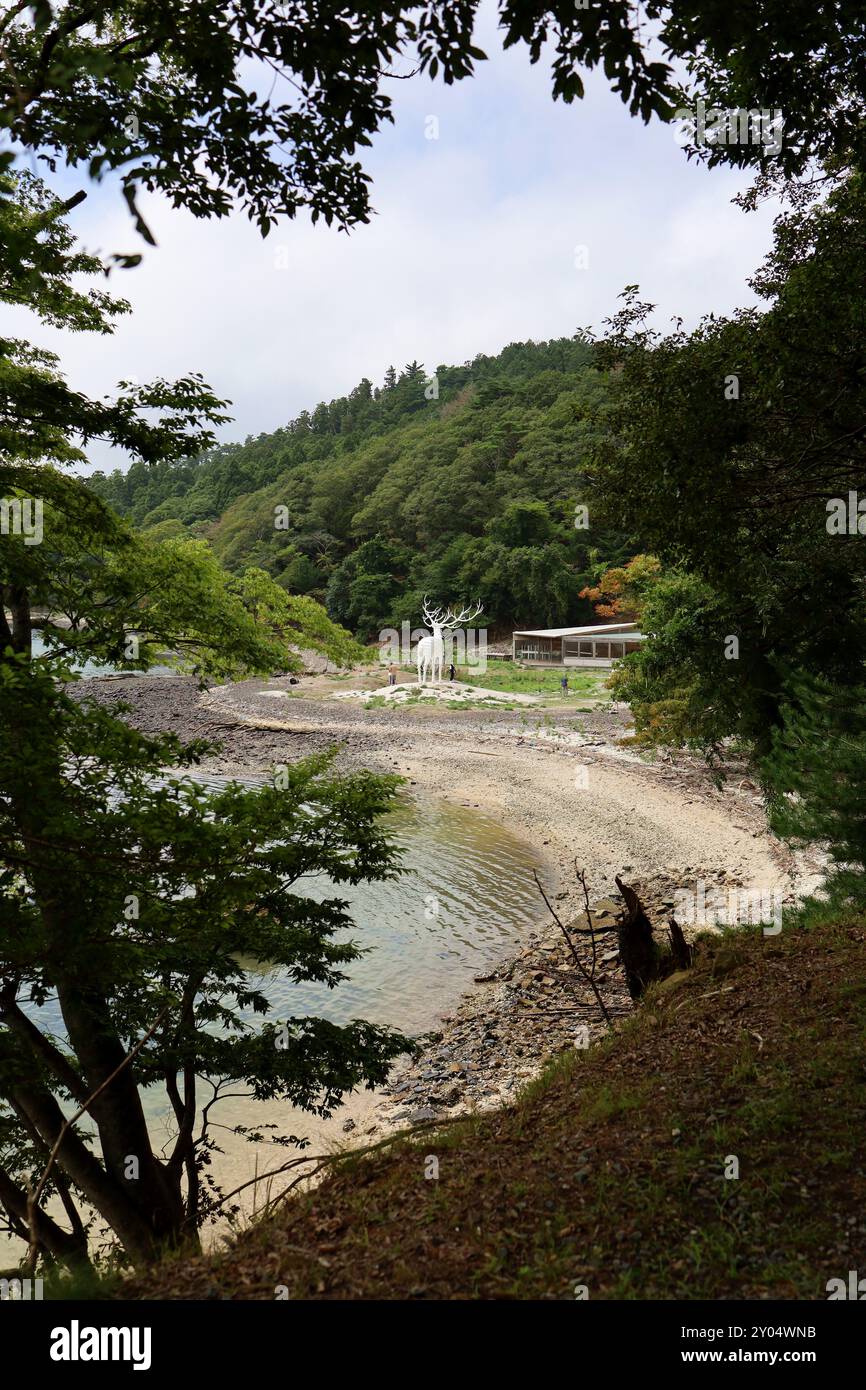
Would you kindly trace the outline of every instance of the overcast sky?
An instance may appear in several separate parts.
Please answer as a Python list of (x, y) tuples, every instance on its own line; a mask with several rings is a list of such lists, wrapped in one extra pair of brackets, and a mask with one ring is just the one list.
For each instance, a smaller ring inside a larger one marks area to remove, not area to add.
[[(639, 283), (643, 297), (655, 301), (662, 326), (677, 314), (691, 327), (704, 312), (722, 314), (755, 301), (745, 282), (770, 245), (773, 205), (746, 216), (729, 201), (749, 177), (737, 171), (708, 170), (687, 161), (670, 128), (633, 119), (601, 77), (589, 80), (587, 98), (570, 106), (551, 101), (549, 72), (541, 63), (531, 68), (523, 48), (503, 53), (489, 30), (480, 36), (491, 61), (477, 65), (477, 76), (449, 88), (422, 77), (393, 83), (396, 125), (386, 126), (364, 158), (373, 180), (374, 219), (347, 236), (302, 218), (282, 224), (264, 241), (244, 216), (207, 224), (149, 197), (141, 207), (159, 243), (156, 250), (139, 245), (117, 190), (98, 187), (72, 215), (72, 224), (89, 250), (145, 250), (143, 266), (112, 276), (113, 287), (135, 306), (109, 340), (38, 331), (18, 317), (14, 329), (60, 351), (70, 383), (96, 396), (111, 392), (119, 378), (172, 377), (198, 370), (220, 395), (231, 399), (234, 422), (221, 431), (226, 440), (271, 430), (318, 402), (346, 393), (365, 375), (380, 384), (386, 367), (417, 359), (429, 369), (497, 351), (511, 341), (571, 335), (581, 326), (600, 326), (625, 284)], [(94, 447), (90, 457), (103, 468), (126, 461)], [(438, 139), (427, 138), (432, 116), (438, 119)]]

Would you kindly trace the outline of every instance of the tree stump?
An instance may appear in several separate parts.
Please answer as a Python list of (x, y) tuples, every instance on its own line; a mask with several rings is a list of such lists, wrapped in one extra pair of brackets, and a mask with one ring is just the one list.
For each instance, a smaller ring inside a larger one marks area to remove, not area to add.
[(632, 999), (639, 998), (649, 983), (658, 977), (657, 953), (651, 924), (634, 889), (616, 877), (615, 882), (624, 901), (626, 910), (618, 929), (619, 950), (628, 988)]
[(619, 950), (629, 991), (633, 1000), (640, 998), (650, 984), (692, 964), (692, 952), (680, 927), (673, 918), (669, 919), (668, 938), (669, 950), (663, 952), (654, 939), (652, 925), (635, 890), (616, 877), (615, 881), (625, 904), (625, 913), (618, 929)]

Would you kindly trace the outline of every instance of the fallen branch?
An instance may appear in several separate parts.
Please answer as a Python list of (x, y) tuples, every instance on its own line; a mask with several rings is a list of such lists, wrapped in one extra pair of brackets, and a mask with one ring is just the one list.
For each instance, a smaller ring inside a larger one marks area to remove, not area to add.
[(595, 931), (595, 926), (591, 912), (588, 889), (586, 878), (586, 871), (579, 870), (575, 860), (575, 873), (583, 889), (585, 908), (585, 914), (591, 936), (592, 948), (592, 963), (591, 974), (595, 974), (597, 955)]
[(333, 1154), (300, 1156), (269, 1172), (247, 1181), (226, 1196), (225, 1201), (247, 1187), (306, 1163), (314, 1163), (318, 1165), (312, 1172), (299, 1174), (292, 1182), (275, 1197), (266, 1203), (259, 1215), (263, 1218), (285, 1198), (300, 1183), (311, 1179), (328, 1166), (377, 1151), (401, 1140), (411, 1140), (415, 1135), (430, 1130), (436, 1130), (467, 1119), (467, 1114), (458, 1114), (421, 1122), (409, 1127), (398, 1129), (384, 1138), (366, 1146), (351, 1148)]

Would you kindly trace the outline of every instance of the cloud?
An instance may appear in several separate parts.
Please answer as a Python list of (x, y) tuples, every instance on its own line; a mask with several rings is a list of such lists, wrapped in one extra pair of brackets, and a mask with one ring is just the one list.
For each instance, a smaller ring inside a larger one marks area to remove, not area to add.
[[(151, 197), (141, 203), (159, 244), (138, 269), (114, 275), (113, 284), (135, 307), (110, 340), (28, 329), (20, 320), (11, 328), (59, 351), (72, 384), (95, 395), (110, 393), (119, 377), (172, 377), (199, 370), (219, 394), (232, 399), (235, 422), (222, 431), (227, 440), (274, 429), (304, 409), (350, 390), (364, 374), (379, 383), (387, 366), (418, 359), (430, 369), (501, 349), (508, 341), (569, 335), (584, 325), (600, 326), (625, 284), (636, 283), (657, 306), (660, 325), (681, 314), (688, 327), (707, 311), (723, 314), (754, 300), (744, 283), (771, 243), (772, 203), (747, 217), (729, 203), (748, 175), (689, 164), (669, 128), (632, 119), (601, 78), (590, 78), (585, 101), (568, 106), (550, 100), (548, 71), (528, 64), (524, 51), (508, 51), (479, 66), (476, 78), (449, 88), (420, 78), (394, 84), (396, 124), (383, 129), (368, 157), (376, 216), (349, 235), (299, 219), (281, 224), (265, 242), (244, 215), (206, 224)], [(118, 195), (103, 188), (74, 215), (74, 227), (86, 245), (109, 251), (134, 248), (135, 236)], [(126, 461), (94, 447), (92, 461), (105, 468)], [(438, 139), (429, 139), (431, 115), (439, 120)]]

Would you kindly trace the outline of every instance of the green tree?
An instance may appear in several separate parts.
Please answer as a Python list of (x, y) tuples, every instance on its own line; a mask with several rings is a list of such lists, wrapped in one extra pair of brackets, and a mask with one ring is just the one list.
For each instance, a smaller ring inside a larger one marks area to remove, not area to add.
[(279, 584), (291, 593), (306, 594), (320, 590), (322, 586), (322, 575), (310, 558), (304, 554), (294, 554), (279, 576)]
[[(778, 725), (785, 669), (820, 671), (840, 689), (859, 685), (866, 656), (864, 601), (866, 559), (860, 534), (835, 534), (830, 516), (866, 476), (866, 441), (862, 424), (866, 407), (866, 187), (859, 173), (844, 181), (817, 205), (797, 208), (778, 223), (774, 249), (752, 283), (769, 302), (767, 309), (742, 311), (727, 321), (709, 317), (690, 335), (680, 330), (660, 340), (644, 328), (645, 308), (630, 290), (600, 357), (619, 366), (605, 429), (594, 438), (586, 467), (593, 486), (593, 515), (621, 527), (638, 517), (643, 543), (670, 569), (683, 572), (699, 583), (701, 608), (713, 610), (711, 644), (692, 631), (696, 649), (686, 665), (702, 670), (700, 687), (715, 739), (737, 733), (766, 753), (773, 727)], [(663, 626), (694, 627), (669, 605), (653, 627), (655, 647), (634, 665), (654, 665), (654, 697), (661, 698)], [(682, 642), (663, 643), (671, 655), (670, 687), (682, 690)]]
[[(45, 1260), (87, 1263), (90, 1212), (114, 1234), (124, 1258), (144, 1264), (169, 1244), (196, 1243), (199, 1224), (222, 1203), (210, 1175), (213, 1105), (228, 1085), (328, 1114), (347, 1090), (381, 1081), (406, 1039), (360, 1020), (341, 1028), (314, 1017), (258, 1022), (270, 1008), (245, 962), (256, 959), (281, 965), (291, 980), (338, 984), (358, 950), (345, 936), (352, 923), (339, 895), (317, 903), (302, 890), (309, 874), (325, 874), (335, 886), (394, 874), (396, 859), (378, 819), (394, 797), (394, 780), (370, 775), (337, 776), (327, 755), (279, 769), (259, 790), (232, 786), (212, 794), (187, 777), (208, 747), (138, 734), (121, 715), (72, 696), (76, 668), (85, 657), (140, 671), (160, 649), (174, 650), (185, 668), (214, 679), (294, 664), (293, 647), (313, 647), (342, 662), (358, 656), (358, 647), (311, 599), (289, 595), (259, 570), (228, 577), (202, 541), (139, 537), (62, 466), (83, 457), (69, 430), (135, 449), (139, 458), (172, 460), (205, 445), (221, 406), (198, 380), (142, 388), (112, 404), (94, 403), (68, 389), (51, 355), (3, 343), (3, 530), (0, 554), (0, 1124), (0, 1203), (10, 1232), (32, 1240)], [(73, 256), (58, 208), (26, 177), (0, 205), (0, 216), (35, 225), (47, 275), (32, 277), (29, 301), (17, 281), (12, 292), (50, 322), (108, 332), (116, 304), (71, 287), (66, 276), (102, 270)], [(161, 1086), (176, 1127), (165, 1154), (148, 1130), (143, 1092)], [(35, 608), (48, 609), (41, 655), (34, 654)], [(55, 1160), (30, 1218), (27, 1201), (54, 1150)], [(67, 1126), (66, 1117), (83, 1106), (85, 1118)]]
[(513, 547), (543, 544), (553, 538), (554, 528), (548, 508), (541, 502), (514, 501), (507, 504), (501, 515), (490, 522), (487, 531), (493, 540), (505, 546)]
[(362, 636), (372, 637), (382, 626), (404, 581), (409, 558), (404, 548), (383, 538), (377, 538), (364, 543), (338, 566), (329, 582), (326, 599), (328, 610), (334, 619), (350, 626)]

